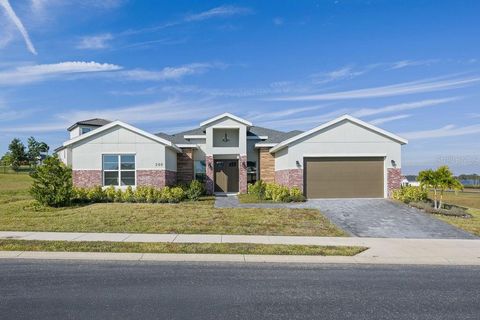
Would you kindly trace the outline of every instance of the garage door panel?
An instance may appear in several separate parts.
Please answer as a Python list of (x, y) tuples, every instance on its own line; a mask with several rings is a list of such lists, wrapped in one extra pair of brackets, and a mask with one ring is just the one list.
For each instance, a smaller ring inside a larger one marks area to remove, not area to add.
[(384, 195), (384, 158), (368, 158), (309, 158), (305, 159), (305, 184), (306, 194), (308, 198), (382, 198)]

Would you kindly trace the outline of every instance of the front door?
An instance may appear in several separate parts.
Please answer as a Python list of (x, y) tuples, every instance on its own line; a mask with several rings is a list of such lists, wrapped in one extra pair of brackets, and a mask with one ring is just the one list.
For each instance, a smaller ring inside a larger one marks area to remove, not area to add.
[(238, 192), (239, 188), (239, 175), (238, 160), (215, 160), (215, 192)]

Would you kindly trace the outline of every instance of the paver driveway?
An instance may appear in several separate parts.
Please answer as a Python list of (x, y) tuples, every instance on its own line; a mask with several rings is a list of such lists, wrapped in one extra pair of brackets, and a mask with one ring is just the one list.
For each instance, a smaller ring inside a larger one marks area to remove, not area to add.
[(364, 237), (412, 238), (476, 238), (476, 237), (455, 227), (445, 223), (418, 210), (396, 202), (384, 199), (318, 199), (305, 202), (305, 206), (318, 208), (321, 212), (341, 228), (355, 236)]

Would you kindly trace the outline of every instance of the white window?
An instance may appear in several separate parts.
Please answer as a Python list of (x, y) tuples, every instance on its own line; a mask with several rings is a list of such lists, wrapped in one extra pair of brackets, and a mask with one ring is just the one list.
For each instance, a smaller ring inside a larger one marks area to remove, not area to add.
[(85, 127), (81, 127), (80, 129), (80, 133), (81, 135), (89, 132), (92, 131), (92, 128)]
[(111, 155), (103, 155), (103, 182), (104, 186), (136, 186), (135, 173), (135, 155), (129, 155), (113, 154)]

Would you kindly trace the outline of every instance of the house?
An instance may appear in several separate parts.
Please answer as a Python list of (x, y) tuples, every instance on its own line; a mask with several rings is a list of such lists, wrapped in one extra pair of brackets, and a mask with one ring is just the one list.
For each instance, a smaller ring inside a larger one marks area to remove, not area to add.
[(247, 193), (247, 184), (260, 180), (300, 188), (308, 198), (387, 198), (392, 190), (400, 187), (402, 179), (401, 168), (401, 146), (407, 143), (405, 139), (348, 115), (342, 116), (305, 132), (299, 131), (285, 132), (256, 126), (249, 121), (229, 113), (224, 113), (203, 122), (195, 129), (171, 135), (164, 133), (152, 134), (123, 122), (94, 119), (77, 122), (69, 128), (71, 138), (55, 151), (64, 163), (72, 167), (74, 184), (79, 187), (106, 186), (112, 185), (118, 187), (151, 185), (157, 187), (188, 183), (194, 179), (204, 182), (208, 193)]
[(420, 186), (420, 182), (418, 181), (416, 176), (406, 176), (402, 179), (401, 186), (409, 186), (418, 187)]

